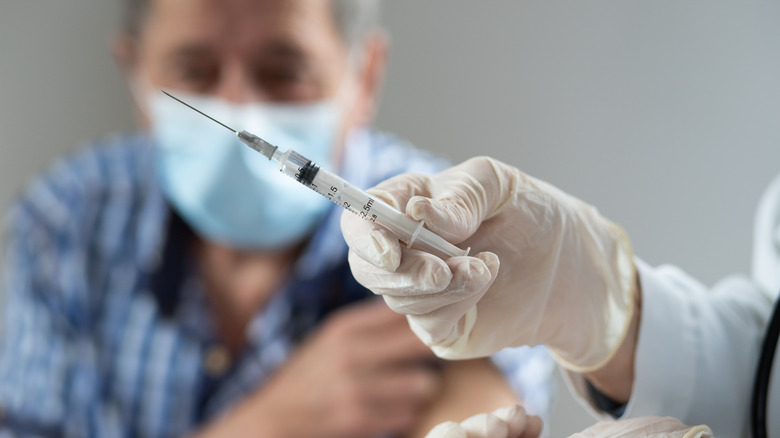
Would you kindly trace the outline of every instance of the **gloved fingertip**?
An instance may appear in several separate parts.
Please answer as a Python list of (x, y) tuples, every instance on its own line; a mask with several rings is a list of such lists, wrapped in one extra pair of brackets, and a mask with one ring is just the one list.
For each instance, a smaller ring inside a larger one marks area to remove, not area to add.
[(424, 344), (432, 349), (436, 355), (436, 345), (450, 335), (457, 321), (450, 322), (448, 321), (437, 321), (436, 326), (431, 326), (425, 319), (426, 315), (407, 315), (407, 320), (411, 330)]
[(503, 407), (493, 411), (493, 415), (494, 415), (501, 419), (506, 423), (509, 430), (509, 436), (520, 436), (526, 427), (527, 415), (524, 408), (519, 405), (510, 405), (512, 406)]
[(500, 261), (497, 255), (491, 252), (482, 252), (474, 256), (483, 261), (487, 267), (490, 271), (492, 276), (497, 275), (500, 265)]
[(390, 271), (395, 271), (400, 264), (401, 252), (398, 240), (384, 228), (379, 228), (368, 222), (360, 219), (355, 215), (345, 211), (342, 215), (340, 224), (343, 236), (350, 249), (361, 258), (379, 268)]
[(524, 428), (519, 438), (538, 438), (542, 433), (544, 426), (542, 419), (539, 416), (531, 415), (526, 418)]
[(451, 293), (456, 293), (460, 294), (467, 291), (471, 293), (477, 292), (487, 286), (491, 280), (491, 273), (487, 265), (481, 260), (477, 258), (465, 256), (451, 257), (445, 262), (449, 269), (452, 273), (452, 277), (447, 288)]
[(486, 413), (483, 413), (472, 416), (461, 422), (461, 427), (466, 431), (468, 438), (508, 437), (509, 430), (506, 423), (494, 415)]
[(388, 271), (395, 272), (400, 265), (401, 257), (401, 249), (397, 238), (391, 234), (388, 230), (376, 228), (369, 233), (369, 237), (372, 241), (371, 262), (377, 266)]
[(518, 417), (525, 418), (525, 410), (521, 406), (517, 405), (511, 405), (494, 410), (493, 414), (505, 421), (509, 422)]
[(425, 438), (468, 438), (466, 432), (461, 428), (459, 424), (452, 421), (447, 421), (439, 424), (429, 431)]
[(488, 284), (493, 278), (491, 269), (483, 260), (476, 258), (469, 258), (468, 268), (468, 275), (469, 281), (473, 284), (472, 288), (480, 289), (488, 285)]
[(345, 233), (350, 249), (358, 256), (374, 266), (387, 271), (394, 272), (398, 269), (401, 259), (401, 249), (397, 239), (386, 230), (377, 228), (360, 229), (361, 233), (350, 231), (349, 234)]
[(434, 264), (435, 268), (431, 269), (431, 273), (430, 277), (432, 280), (427, 290), (432, 291), (441, 291), (448, 287), (452, 283), (454, 276), (453, 272), (447, 264), (443, 262), (440, 264)]
[(699, 425), (694, 427), (687, 431), (683, 438), (712, 438), (713, 434), (712, 430), (706, 425)]
[(495, 254), (488, 252), (483, 252), (474, 257), (464, 257), (468, 262), (469, 269), (471, 273), (472, 277), (479, 277), (488, 279), (491, 278), (495, 278), (498, 272), (500, 263), (498, 258)]
[(409, 199), (406, 208), (406, 214), (416, 220), (426, 220), (429, 218), (431, 210), (433, 210), (432, 201), (430, 198), (419, 196), (414, 196)]
[(435, 199), (419, 196), (415, 196), (410, 198), (406, 205), (406, 214), (418, 221), (424, 221), (426, 227), (449, 242), (458, 243), (466, 239), (474, 233), (479, 223), (478, 213), (467, 206), (452, 200)]
[(406, 214), (418, 221), (424, 221), (426, 227), (439, 235), (449, 241), (461, 241), (464, 236), (460, 236), (459, 227), (450, 215), (450, 213), (442, 201), (420, 196), (413, 196), (408, 202), (406, 208)]

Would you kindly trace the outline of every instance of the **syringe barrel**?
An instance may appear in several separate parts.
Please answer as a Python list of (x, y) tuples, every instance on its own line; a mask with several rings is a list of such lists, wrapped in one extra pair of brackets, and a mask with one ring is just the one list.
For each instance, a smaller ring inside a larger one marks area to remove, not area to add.
[(292, 150), (289, 150), (282, 154), (277, 153), (273, 159), (278, 159), (280, 171), (296, 180), (345, 209), (368, 221), (379, 225), (387, 229), (408, 246), (434, 254), (444, 259), (455, 256), (463, 256), (468, 255), (468, 250), (462, 250), (431, 231), (425, 228), (421, 222), (417, 222), (383, 201), (356, 187), (337, 175), (321, 168), (315, 163)]

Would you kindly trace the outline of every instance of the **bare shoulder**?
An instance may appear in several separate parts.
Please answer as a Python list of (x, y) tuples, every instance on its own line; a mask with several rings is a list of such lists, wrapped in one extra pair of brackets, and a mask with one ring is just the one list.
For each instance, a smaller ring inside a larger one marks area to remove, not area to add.
[(442, 381), (441, 390), (418, 425), (406, 437), (424, 437), (429, 430), (435, 425), (445, 421), (461, 421), (473, 415), (484, 412), (490, 412), (498, 408), (515, 404), (520, 401), (501, 372), (489, 358), (445, 362), (441, 375)]

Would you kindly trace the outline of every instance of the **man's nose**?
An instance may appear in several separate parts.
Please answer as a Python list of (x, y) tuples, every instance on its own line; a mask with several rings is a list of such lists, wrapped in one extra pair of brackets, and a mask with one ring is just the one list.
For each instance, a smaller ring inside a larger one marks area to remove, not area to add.
[(264, 100), (265, 97), (263, 92), (258, 86), (249, 73), (247, 69), (235, 65), (225, 69), (216, 90), (216, 95), (221, 98), (230, 102), (237, 103), (243, 103), (254, 102)]

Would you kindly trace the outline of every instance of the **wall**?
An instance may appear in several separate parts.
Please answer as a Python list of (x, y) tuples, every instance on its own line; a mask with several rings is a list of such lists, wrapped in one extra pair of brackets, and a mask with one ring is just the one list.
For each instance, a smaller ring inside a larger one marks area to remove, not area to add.
[(97, 135), (119, 129), (127, 129), (133, 125), (132, 113), (122, 79), (114, 65), (110, 52), (111, 34), (118, 21), (117, 1), (71, 0), (66, 2), (40, 0), (31, 2), (7, 1), (0, 2), (0, 205), (2, 209), (33, 175), (50, 164), (55, 157), (77, 148)]
[[(593, 203), (629, 231), (636, 252), (651, 263), (676, 263), (709, 285), (728, 273), (749, 271), (752, 214), (762, 188), (775, 176), (780, 162), (780, 5), (769, 1), (743, 2), (692, 0), (581, 2), (428, 0), (385, 2), (385, 20), (392, 35), (393, 50), (378, 125), (458, 162), (479, 153), (495, 156)], [(40, 0), (35, 2), (1, 2), (0, 13), (0, 203), (4, 206), (32, 175), (57, 156), (98, 134), (132, 126), (130, 103), (107, 49), (118, 12), (117, 2)], [(588, 419), (564, 392), (553, 420), (554, 437), (584, 426)]]

